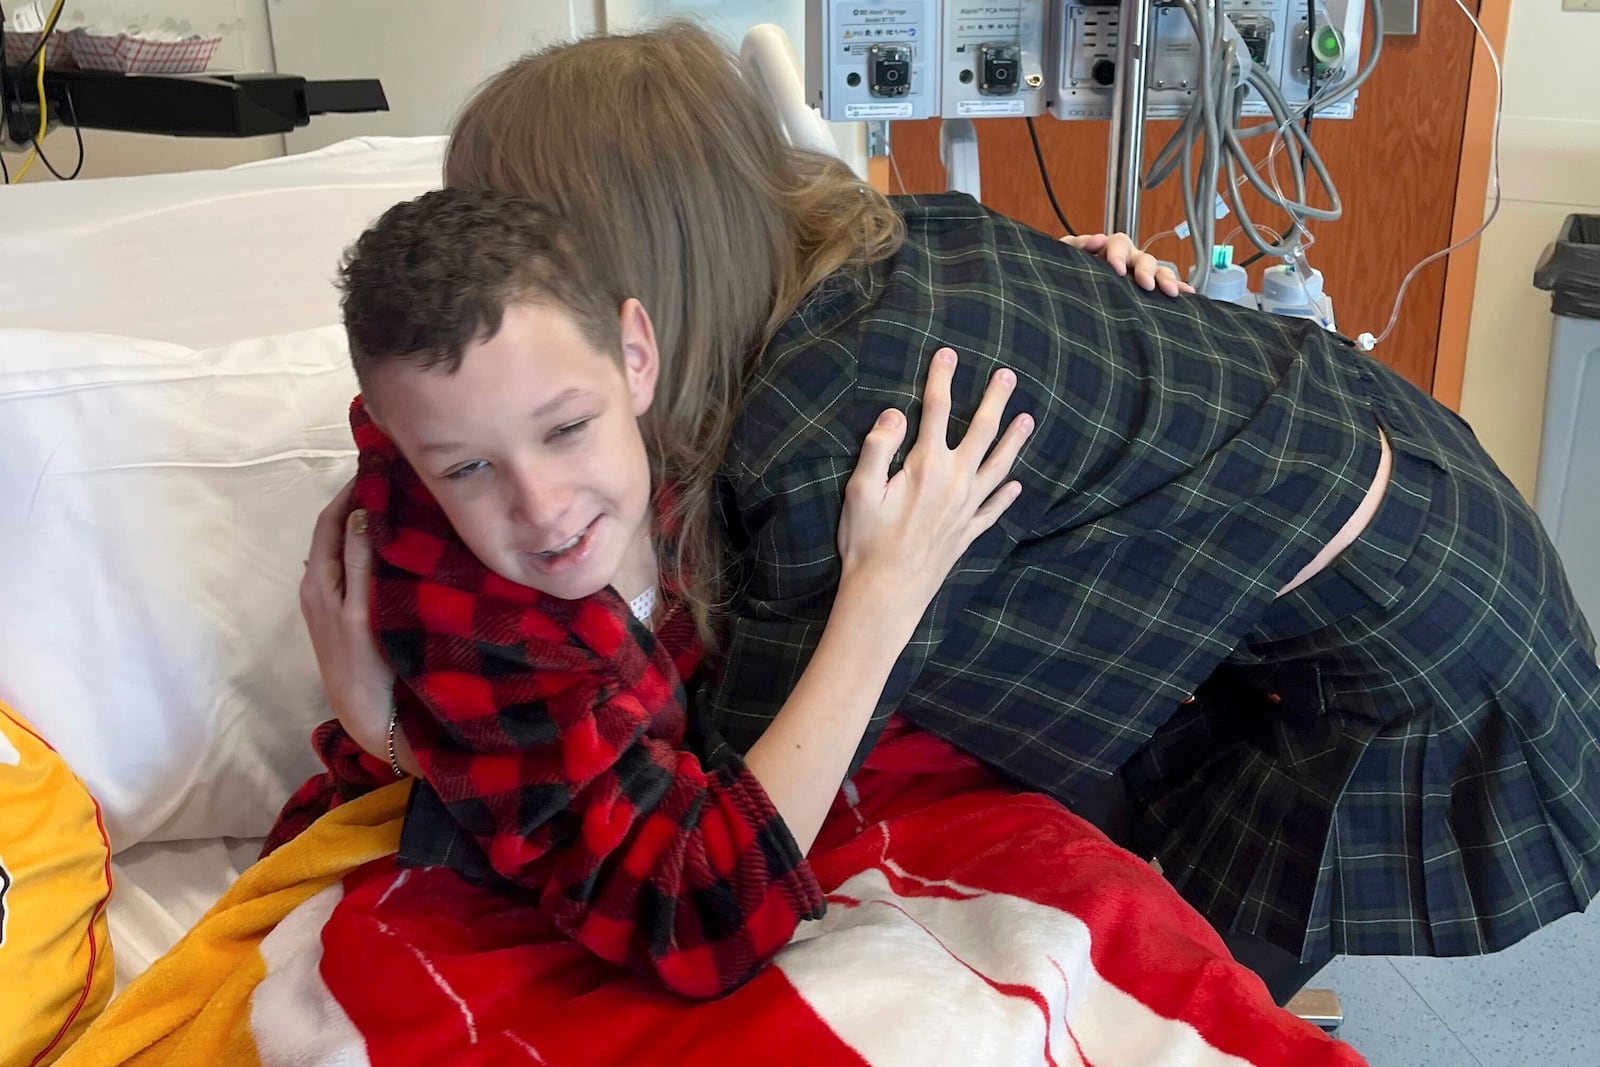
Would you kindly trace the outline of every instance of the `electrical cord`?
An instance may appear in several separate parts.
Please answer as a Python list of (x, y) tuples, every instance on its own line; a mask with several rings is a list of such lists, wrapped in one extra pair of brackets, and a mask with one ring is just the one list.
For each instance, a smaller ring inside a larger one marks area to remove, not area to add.
[(1389, 337), (1396, 327), (1404, 297), (1416, 275), (1428, 265), (1459, 250), (1479, 238), (1498, 215), (1502, 204), (1502, 192), (1500, 170), (1500, 140), (1504, 101), (1504, 81), (1501, 61), (1479, 20), (1462, 0), (1455, 0), (1458, 7), (1471, 23), (1490, 60), (1496, 81), (1496, 102), (1491, 135), (1491, 174), (1492, 206), (1483, 221), (1469, 234), (1453, 244), (1426, 257), (1414, 265), (1404, 278), (1397, 292), (1390, 316), (1383, 330), (1375, 337), (1368, 331), (1355, 338), (1361, 351), (1370, 352)]
[(34, 147), (25, 158), (14, 180), (20, 182), (25, 176), (40, 153), (38, 146), (48, 130), (48, 109), (44, 86), (44, 79), (47, 53), (46, 46), (57, 25), (64, 7), (65, 0), (57, 0), (45, 22), (34, 49), (24, 64), (23, 68), (36, 61), (36, 91), (39, 110), (39, 123), (37, 132), (32, 139)]
[(69, 121), (74, 131), (77, 154), (76, 162), (72, 171), (64, 176), (54, 167), (46, 155), (42, 145), (38, 140), (33, 141), (33, 145), (41, 162), (54, 178), (61, 181), (71, 181), (77, 178), (81, 172), (84, 164), (85, 154), (81, 127), (77, 124), (77, 117), (71, 94), (71, 88), (69, 84), (65, 89), (66, 102), (70, 115)]
[(1043, 185), (1052, 208), (1058, 220), (1069, 236), (1078, 237), (1078, 232), (1069, 222), (1058, 202), (1052, 186), (1032, 117), (1027, 117), (1025, 120)]
[(1315, 6), (1316, 0), (1307, 0), (1307, 28), (1306, 51), (1308, 84), (1307, 95), (1307, 105), (1303, 127), (1305, 134), (1309, 137), (1311, 131), (1316, 91), (1317, 64), (1315, 50), (1316, 10)]
[[(45, 153), (41, 142), (36, 136), (29, 138), (34, 152), (44, 167), (58, 180), (74, 180), (81, 173), (84, 161), (84, 149), (81, 129), (78, 125), (75, 107), (71, 97), (71, 90), (69, 85), (66, 89), (66, 99), (74, 132), (77, 152), (77, 160), (71, 173), (64, 176), (57, 171)], [(0, 100), (5, 99), (10, 92), (9, 76), (2, 59), (0, 61)], [(36, 59), (46, 44), (47, 36), (43, 34), (24, 66)], [(47, 30), (53, 32), (65, 0), (55, 8)], [(0, 56), (3, 56), (5, 12), (0, 8)], [(10, 183), (9, 174), (5, 172), (4, 161), (0, 157), (0, 176), (4, 176), (6, 185)], [(41, 92), (41, 107), (43, 107), (43, 97)], [(19, 171), (18, 180), (23, 175)]]
[(17, 173), (16, 181), (21, 182), (28, 172), (38, 155), (37, 145), (47, 129), (48, 120), (43, 88), (45, 56), (44, 52), (35, 50), (38, 57), (36, 86), (39, 111), (39, 125), (37, 134), (32, 138), (33, 148), (24, 159)]

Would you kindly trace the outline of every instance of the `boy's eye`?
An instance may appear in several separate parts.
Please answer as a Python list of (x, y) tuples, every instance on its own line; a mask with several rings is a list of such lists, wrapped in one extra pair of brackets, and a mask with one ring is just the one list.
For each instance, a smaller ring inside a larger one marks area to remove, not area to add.
[(558, 439), (570, 437), (580, 432), (593, 420), (586, 418), (558, 427), (553, 431), (551, 436)]
[(488, 465), (483, 461), (471, 461), (446, 473), (444, 477), (448, 480), (462, 480)]

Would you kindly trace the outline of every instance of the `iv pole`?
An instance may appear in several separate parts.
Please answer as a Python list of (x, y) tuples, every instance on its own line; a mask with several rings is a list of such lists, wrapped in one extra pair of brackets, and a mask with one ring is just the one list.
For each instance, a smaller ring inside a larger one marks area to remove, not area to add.
[(1143, 154), (1146, 96), (1145, 60), (1151, 5), (1150, 0), (1121, 0), (1116, 68), (1116, 90), (1113, 98), (1108, 140), (1105, 233), (1127, 232), (1137, 245)]

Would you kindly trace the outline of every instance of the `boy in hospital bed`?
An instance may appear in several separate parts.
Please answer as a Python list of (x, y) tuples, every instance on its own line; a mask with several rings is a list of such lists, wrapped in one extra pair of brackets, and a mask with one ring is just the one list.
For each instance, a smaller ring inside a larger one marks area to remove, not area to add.
[(1020, 415), (1001, 433), (1000, 416), (1016, 379), (999, 371), (958, 446), (946, 447), (953, 351), (933, 358), (919, 440), (892, 479), (888, 468), (908, 429), (903, 414), (886, 410), (865, 440), (837, 537), (844, 562), (838, 597), (818, 651), (769, 732), (742, 759), (685, 709), (709, 636), (679, 595), (703, 563), (685, 544), (672, 504), (685, 488), (662, 478), (648, 420), (659, 377), (688, 371), (660, 363), (648, 310), (627, 294), (600, 292), (560, 218), (531, 203), (496, 194), (443, 190), (391, 209), (351, 250), (342, 269), (344, 317), (362, 393), (350, 412), (360, 460), (356, 481), (318, 521), (302, 600), (345, 583), (372, 596), (342, 598), (340, 612), (367, 618), (398, 683), (387, 719), (372, 722), (345, 708), (316, 734), (329, 773), (310, 780), (289, 803), (266, 846), (269, 853), (337, 802), (409, 773), (417, 776), (399, 848), (401, 863), (451, 867), (467, 878), (538, 900), (562, 931), (600, 955), (688, 995), (717, 996), (748, 980), (825, 902), (805, 860), (894, 663), (951, 566), (1018, 495), (1007, 474), (1032, 425)]

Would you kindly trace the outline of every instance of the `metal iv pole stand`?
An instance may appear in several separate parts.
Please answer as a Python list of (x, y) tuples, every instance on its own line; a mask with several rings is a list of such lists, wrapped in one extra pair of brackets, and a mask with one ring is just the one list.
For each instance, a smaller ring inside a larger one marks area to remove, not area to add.
[(1137, 245), (1145, 116), (1146, 90), (1145, 61), (1152, 0), (1121, 0), (1114, 94), (1108, 140), (1106, 206), (1106, 233), (1127, 232)]

